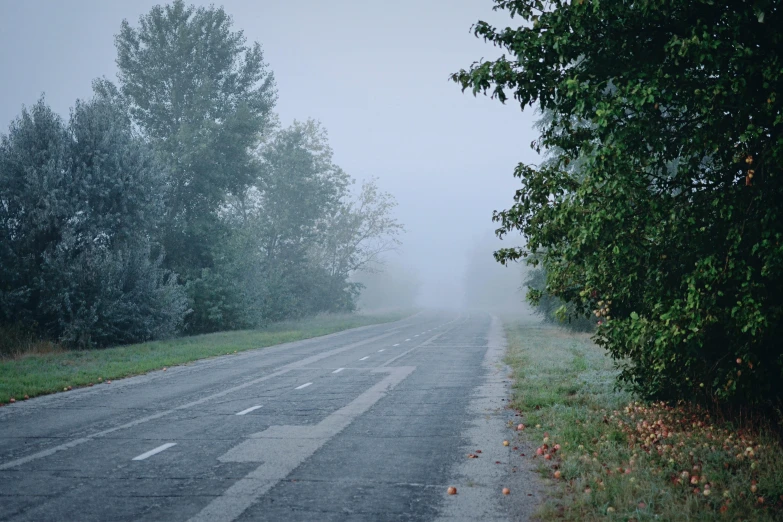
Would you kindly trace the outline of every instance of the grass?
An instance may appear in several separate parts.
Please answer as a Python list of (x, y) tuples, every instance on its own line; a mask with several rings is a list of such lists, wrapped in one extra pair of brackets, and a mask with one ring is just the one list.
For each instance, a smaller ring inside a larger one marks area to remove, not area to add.
[(356, 327), (399, 320), (412, 313), (400, 311), (374, 315), (367, 314), (331, 315), (273, 324), (265, 329), (224, 332), (130, 345), (98, 350), (78, 350), (70, 351), (50, 349), (32, 351), (0, 359), (0, 405), (9, 402), (12, 397), (16, 400), (61, 391), (69, 387), (86, 386), (104, 381), (140, 374), (209, 357), (228, 354), (321, 336)]
[(546, 484), (549, 497), (537, 515), (544, 520), (619, 520), (630, 521), (783, 520), (783, 451), (777, 438), (763, 430), (741, 428), (713, 419), (703, 409), (685, 404), (642, 403), (626, 392), (615, 389), (615, 373), (612, 362), (587, 336), (536, 324), (506, 321), (509, 346), (506, 362), (512, 367), (515, 381), (511, 406), (521, 411), (525, 428), (519, 435), (539, 446), (534, 457)]

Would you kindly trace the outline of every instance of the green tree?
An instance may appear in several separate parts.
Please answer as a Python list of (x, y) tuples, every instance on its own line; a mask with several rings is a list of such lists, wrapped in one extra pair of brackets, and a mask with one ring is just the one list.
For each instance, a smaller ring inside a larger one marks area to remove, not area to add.
[[(163, 243), (167, 253), (167, 264), (185, 278), (191, 289), (209, 287), (209, 281), (194, 282), (203, 277), (214, 283), (227, 280), (225, 276), (217, 273), (219, 262), (215, 259), (229, 233), (219, 214), (227, 198), (245, 193), (258, 177), (258, 166), (253, 153), (273, 120), (272, 111), (277, 97), (272, 73), (268, 70), (259, 44), (248, 45), (242, 31), (232, 31), (232, 19), (222, 8), (186, 6), (182, 0), (176, 0), (170, 5), (153, 7), (149, 13), (140, 17), (137, 28), (124, 21), (116, 38), (118, 75), (121, 91), (128, 101), (130, 114), (152, 144), (167, 173), (166, 214)], [(218, 317), (222, 315), (220, 303), (194, 298), (195, 318), (208, 314)], [(230, 289), (222, 287), (199, 293), (202, 298), (212, 294), (221, 302), (229, 298)]]
[[(513, 55), (477, 64), (451, 77), (473, 93), (489, 92), (504, 103), (510, 95), (523, 107), (535, 104), (552, 115), (534, 148), (557, 148), (557, 160), (539, 167), (520, 165), (514, 174), (523, 181), (510, 209), (495, 214), (501, 236), (517, 229), (526, 236), (527, 248), (499, 250), (496, 257), (503, 263), (531, 253), (539, 255), (547, 271), (547, 289), (585, 315), (597, 310), (608, 320), (597, 329), (596, 339), (618, 360), (624, 381), (647, 396), (673, 399), (700, 396), (724, 401), (776, 403), (783, 397), (781, 337), (783, 330), (783, 186), (783, 116), (781, 112), (783, 25), (783, 6), (776, 0), (713, 2), (709, 0), (651, 0), (643, 2), (496, 0), (496, 7), (522, 19), (519, 27), (500, 30), (480, 21), (474, 32)], [(581, 161), (579, 170), (567, 169), (570, 161)]]
[(396, 204), (391, 195), (380, 190), (375, 181), (365, 182), (357, 195), (351, 192), (352, 179), (334, 162), (326, 131), (317, 121), (296, 122), (273, 135), (259, 152), (260, 175), (256, 183), (243, 194), (232, 199), (223, 210), (222, 216), (234, 231), (225, 258), (228, 270), (239, 283), (235, 289), (242, 294), (244, 318), (251, 323), (266, 322), (322, 312), (352, 311), (361, 285), (350, 280), (351, 273), (367, 268), (382, 253), (397, 246), (402, 226), (390, 215)]
[(259, 154), (260, 175), (256, 183), (241, 197), (236, 198), (226, 212), (237, 228), (235, 245), (239, 252), (235, 257), (239, 262), (239, 271), (248, 303), (246, 308), (253, 311), (254, 316), (265, 322), (301, 316), (323, 311), (324, 303), (341, 299), (339, 295), (330, 294), (331, 278), (325, 267), (319, 264), (314, 254), (319, 243), (324, 240), (326, 217), (336, 212), (350, 182), (348, 175), (334, 163), (325, 129), (317, 122), (310, 120), (305, 122), (295, 122), (288, 128), (280, 130), (271, 138)]
[(39, 334), (77, 346), (99, 346), (164, 337), (176, 332), (186, 310), (185, 296), (170, 272), (161, 267), (161, 253), (153, 253), (153, 241), (163, 204), (161, 195), (164, 180), (145, 144), (135, 134), (118, 94), (97, 82), (95, 99), (77, 103), (67, 125), (41, 100), (10, 125), (9, 134), (0, 140), (0, 322), (25, 326)]

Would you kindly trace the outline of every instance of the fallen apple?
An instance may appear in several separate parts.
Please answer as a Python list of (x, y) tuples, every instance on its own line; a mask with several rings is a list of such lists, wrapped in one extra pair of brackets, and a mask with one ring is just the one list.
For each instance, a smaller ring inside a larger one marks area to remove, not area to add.
[(448, 494), (451, 495), (456, 495), (457, 493), (457, 488), (452, 486), (449, 486), (447, 490)]
[(510, 489), (506, 487), (502, 489), (502, 494), (505, 495), (509, 495), (510, 493)]
[(16, 401), (17, 400), (13, 397), (12, 396), (9, 400), (9, 403), (15, 403)]
[(509, 442), (508, 440), (504, 440), (503, 442), (503, 446), (509, 446)]
[(554, 477), (556, 479), (560, 479), (561, 477), (561, 471), (557, 470), (556, 472), (555, 470)]

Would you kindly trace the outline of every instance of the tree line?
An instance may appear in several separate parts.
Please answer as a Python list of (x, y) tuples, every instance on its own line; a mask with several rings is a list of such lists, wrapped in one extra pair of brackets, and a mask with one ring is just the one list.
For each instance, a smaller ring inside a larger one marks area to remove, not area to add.
[(780, 51), (783, 47), (783, 4), (778, 0), (712, 2), (704, 0), (651, 0), (642, 2), (495, 0), (495, 7), (521, 20), (517, 28), (498, 29), (482, 21), (473, 26), (475, 33), (511, 55), (476, 63), (451, 77), (465, 89), (539, 108), (544, 114), (540, 136), (532, 148), (552, 153), (542, 165), (519, 165), (515, 173), (522, 183), (510, 208), (495, 214), (501, 236), (518, 230), (527, 239), (525, 248), (498, 250), (496, 257), (501, 263), (525, 258), (544, 268), (545, 280), (530, 294), (535, 302), (547, 294), (569, 305), (562, 311), (573, 316), (601, 318), (594, 338), (617, 360), (621, 381), (645, 397), (673, 400), (698, 399), (713, 404), (754, 405), (779, 411), (783, 397), (783, 123), (783, 70)]
[(396, 247), (403, 227), (392, 215), (395, 199), (371, 180), (357, 188), (353, 179), (335, 164), (325, 129), (316, 121), (296, 122), (283, 129), (274, 112), (278, 91), (259, 44), (250, 44), (223, 8), (197, 8), (178, 1), (153, 8), (133, 25), (124, 20), (116, 37), (118, 75), (116, 84), (104, 78), (93, 81), (93, 98), (76, 102), (67, 120), (54, 113), (43, 97), (14, 120), (0, 141), (0, 327), (21, 329), (75, 347), (96, 347), (149, 340), (183, 333), (199, 333), (260, 326), (269, 322), (319, 313), (353, 311), (362, 285), (351, 281), (351, 274), (377, 264), (380, 254)]

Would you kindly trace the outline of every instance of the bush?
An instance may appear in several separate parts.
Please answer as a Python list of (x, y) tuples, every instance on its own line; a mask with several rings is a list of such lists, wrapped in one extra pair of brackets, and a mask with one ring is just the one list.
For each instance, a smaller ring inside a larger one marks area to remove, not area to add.
[(180, 327), (188, 305), (183, 289), (177, 284), (175, 276), (162, 267), (162, 257), (151, 258), (149, 242), (80, 252), (74, 256), (67, 248), (58, 249), (55, 255), (46, 259), (41, 278), (47, 282), (47, 289), (42, 296), (41, 312), (54, 319), (48, 326), (50, 331), (57, 333), (60, 341), (69, 346), (82, 347), (94, 347), (141, 342), (175, 336)]
[(67, 125), (41, 100), (12, 123), (9, 133), (0, 140), (0, 315), (0, 324), (17, 325), (46, 339), (57, 339), (70, 346), (88, 347), (148, 340), (174, 334), (187, 309), (182, 289), (177, 286), (173, 274), (161, 268), (162, 254), (151, 254), (155, 246), (151, 241), (162, 209), (163, 178), (142, 141), (136, 138), (118, 95), (109, 88), (88, 102), (78, 102)]

